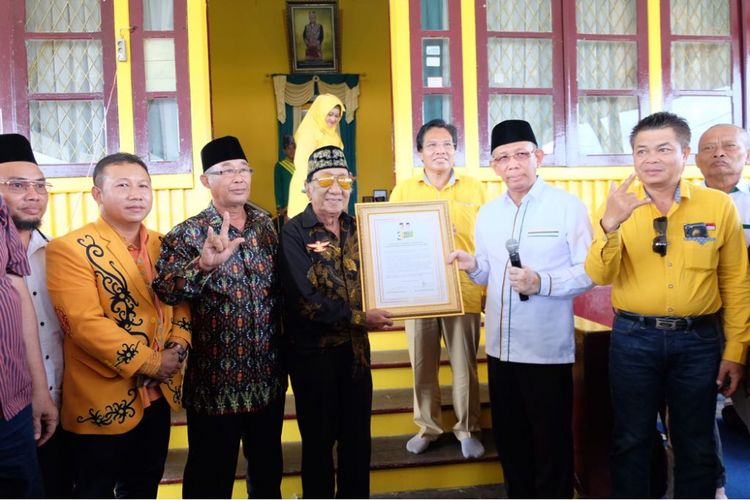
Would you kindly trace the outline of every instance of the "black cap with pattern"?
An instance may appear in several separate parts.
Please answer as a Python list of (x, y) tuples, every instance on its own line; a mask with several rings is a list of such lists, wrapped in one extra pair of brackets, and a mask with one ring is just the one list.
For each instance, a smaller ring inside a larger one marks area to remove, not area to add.
[(320, 170), (331, 168), (344, 168), (348, 170), (348, 166), (342, 149), (334, 146), (325, 146), (315, 150), (309, 157), (308, 164), (307, 181), (311, 180), (314, 173)]

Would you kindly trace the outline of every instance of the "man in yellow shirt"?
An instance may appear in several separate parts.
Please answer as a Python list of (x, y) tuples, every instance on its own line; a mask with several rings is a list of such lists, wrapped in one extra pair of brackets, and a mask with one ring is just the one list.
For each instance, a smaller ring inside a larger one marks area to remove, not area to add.
[(685, 120), (671, 113), (659, 112), (640, 120), (631, 133), (635, 171), (621, 186), (611, 189), (584, 267), (596, 284), (612, 284), (612, 300), (616, 313), (611, 340), (609, 367), (614, 423), (611, 466), (614, 497), (649, 498), (649, 477), (654, 423), (660, 403), (665, 400), (670, 411), (670, 430), (675, 458), (674, 497), (714, 498), (716, 482), (717, 459), (715, 451), (714, 424), (717, 386), (725, 395), (732, 395), (741, 379), (747, 349), (750, 303), (747, 250), (736, 209), (728, 195), (680, 180), (689, 154), (690, 130)]
[[(440, 341), (442, 336), (448, 351), (453, 377), (453, 405), (457, 420), (453, 428), (454, 434), (459, 441), (465, 458), (478, 458), (484, 454), (484, 447), (474, 433), (480, 431), (479, 420), (481, 414), (476, 359), (479, 342), (482, 287), (474, 284), (464, 272), (460, 275), (465, 314), (459, 316), (406, 320), (406, 330), (414, 376), (414, 419), (420, 431), (407, 442), (406, 448), (410, 453), (420, 454), (443, 432), (438, 374), (440, 362)], [(432, 120), (422, 126), (416, 137), (417, 148), (424, 166), (424, 172), (395, 186), (390, 198), (392, 202), (407, 201), (448, 200), (449, 214), (455, 230), (456, 248), (474, 254), (474, 227), (477, 211), (487, 200), (486, 192), (480, 181), (468, 176), (457, 176), (454, 167), (454, 159), (457, 140), (455, 127), (442, 120)]]

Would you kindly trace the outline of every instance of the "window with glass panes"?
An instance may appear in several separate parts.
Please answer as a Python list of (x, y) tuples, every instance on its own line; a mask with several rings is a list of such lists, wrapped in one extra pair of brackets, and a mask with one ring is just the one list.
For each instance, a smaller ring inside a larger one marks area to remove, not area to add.
[(739, 125), (743, 123), (741, 70), (741, 24), (740, 9), (750, 10), (750, 2), (739, 2), (732, 0), (662, 0), (662, 49), (665, 108), (687, 119), (692, 131), (691, 150), (696, 151), (698, 139), (707, 128), (718, 123), (733, 123)]
[(146, 160), (152, 173), (190, 172), (192, 168), (186, 0), (129, 0), (130, 46), (127, 55), (129, 64), (120, 67), (132, 73), (132, 88), (118, 90), (115, 84), (117, 71), (115, 38), (124, 33), (115, 34), (113, 2), (97, 0), (7, 0), (8, 15), (0, 17), (0, 66), (11, 70), (0, 72), (0, 125), (3, 132), (16, 131), (29, 137), (37, 159), (46, 175), (52, 177), (84, 176), (90, 173), (91, 166), (102, 157), (120, 149), (118, 123), (117, 92), (132, 93), (136, 153)]
[(560, 0), (478, 0), (476, 4), (477, 34), (479, 127), (482, 165), (489, 164), (489, 136), (494, 125), (506, 119), (524, 119), (530, 122), (546, 155), (545, 165), (609, 165), (628, 163), (630, 151), (628, 133), (641, 116), (648, 112), (646, 0), (575, 0), (575, 9), (568, 8), (572, 2)]
[[(460, 166), (464, 164), (463, 143), (464, 139), (461, 34), (460, 2), (456, 0), (410, 0), (411, 59), (412, 77), (412, 95), (414, 138), (423, 124), (433, 119), (442, 119), (456, 126), (457, 130), (458, 142), (455, 158), (456, 165)], [(415, 159), (417, 154), (415, 145)]]
[(130, 0), (130, 21), (138, 26), (131, 35), (133, 66), (133, 91), (136, 147), (138, 154), (147, 160), (152, 169), (159, 173), (176, 172), (189, 172), (191, 168), (190, 105), (188, 84), (187, 33), (187, 18), (185, 1), (179, 0)]
[(113, 2), (101, 2), (97, 0), (27, 0), (9, 2), (6, 19), (12, 22), (6, 34), (4, 50), (10, 52), (12, 63), (4, 80), (13, 91), (11, 99), (4, 102), (3, 113), (12, 115), (10, 120), (3, 119), (4, 130), (16, 130), (29, 138), (37, 160), (47, 176), (85, 175), (91, 165), (109, 151), (118, 150), (116, 95), (114, 84)]

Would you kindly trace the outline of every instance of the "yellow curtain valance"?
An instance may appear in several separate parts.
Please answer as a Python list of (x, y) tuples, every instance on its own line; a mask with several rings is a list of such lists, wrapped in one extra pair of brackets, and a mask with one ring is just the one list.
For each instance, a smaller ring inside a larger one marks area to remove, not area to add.
[(297, 108), (311, 101), (315, 94), (315, 85), (318, 85), (319, 92), (333, 94), (341, 100), (346, 108), (345, 118), (347, 123), (351, 123), (355, 118), (356, 111), (358, 108), (359, 84), (351, 88), (345, 83), (329, 84), (323, 81), (317, 76), (313, 76), (308, 82), (301, 84), (294, 84), (287, 82), (286, 75), (273, 75), (273, 82), (276, 100), (277, 118), (280, 123), (285, 123), (287, 118), (286, 113), (286, 104)]

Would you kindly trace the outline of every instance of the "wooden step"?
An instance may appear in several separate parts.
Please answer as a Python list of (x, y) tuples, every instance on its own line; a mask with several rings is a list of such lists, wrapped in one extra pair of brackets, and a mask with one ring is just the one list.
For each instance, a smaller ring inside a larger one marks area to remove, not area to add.
[(370, 498), (377, 499), (503, 499), (508, 498), (507, 493), (503, 484), (488, 484), (488, 485), (438, 489), (432, 489), (409, 491), (393, 492), (374, 494)]
[[(406, 350), (408, 347), (406, 333), (403, 327), (393, 327), (386, 330), (369, 332), (369, 338), (372, 352), (383, 350)], [(485, 345), (485, 331), (483, 325), (480, 331), (480, 344)]]
[[(373, 400), (371, 432), (373, 437), (381, 437), (396, 434), (416, 433), (418, 429), (413, 422), (413, 394), (411, 389), (391, 389), (373, 391)], [(282, 432), (282, 442), (288, 442), (300, 441), (293, 395), (288, 393), (285, 404), (285, 420)], [(188, 448), (187, 429), (185, 411), (173, 413), (170, 437), (170, 449)], [(441, 387), (442, 414), (444, 430), (448, 433), (457, 420), (452, 409), (452, 401), (451, 386)], [(482, 407), (482, 414), (480, 420), (480, 426), (487, 428), (491, 428), (488, 388), (486, 384), (480, 384), (480, 399)]]
[[(416, 455), (406, 452), (405, 443), (412, 435), (402, 435), (373, 438), (371, 462), (371, 492), (378, 493), (435, 488), (449, 488), (502, 483), (502, 472), (498, 462), (491, 430), (483, 429), (481, 439), (486, 451), (485, 455), (478, 459), (466, 459), (462, 456), (459, 443), (451, 433), (444, 434), (422, 454)], [(282, 486), (283, 498), (301, 497), (300, 465), (301, 443), (284, 443), (283, 447), (284, 461), (284, 478)], [(180, 498), (182, 474), (188, 450), (171, 450), (168, 456), (162, 485), (159, 490), (159, 498)], [(237, 498), (247, 497), (244, 475), (245, 462), (240, 451), (233, 496)]]

